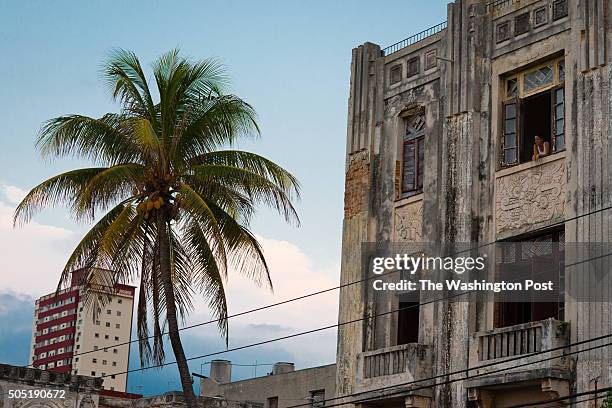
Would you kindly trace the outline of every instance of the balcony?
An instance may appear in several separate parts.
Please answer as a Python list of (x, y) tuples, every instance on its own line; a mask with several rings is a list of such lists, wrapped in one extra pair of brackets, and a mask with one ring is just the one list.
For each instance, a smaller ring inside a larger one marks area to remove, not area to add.
[[(564, 380), (569, 378), (569, 359), (562, 357), (546, 361), (539, 360), (563, 355), (565, 350), (546, 351), (568, 345), (570, 340), (570, 330), (569, 323), (559, 321), (550, 319), (474, 333), (470, 339), (470, 376), (479, 376), (469, 381), (468, 388), (507, 383), (512, 383), (545, 379), (559, 379)], [(531, 353), (539, 353), (522, 359), (488, 366), (484, 366)]]
[[(432, 352), (429, 346), (417, 343), (410, 343), (361, 353), (358, 358), (357, 367), (357, 392), (365, 392), (383, 387), (387, 387), (412, 381), (431, 377), (432, 371)], [(414, 395), (410, 400), (419, 400), (423, 398), (430, 398), (430, 390), (418, 390), (418, 395)], [(411, 396), (410, 388), (407, 388), (406, 396)], [(377, 396), (384, 400), (384, 395), (378, 394)], [(406, 402), (407, 407), (412, 405)], [(424, 382), (417, 385), (424, 385)]]

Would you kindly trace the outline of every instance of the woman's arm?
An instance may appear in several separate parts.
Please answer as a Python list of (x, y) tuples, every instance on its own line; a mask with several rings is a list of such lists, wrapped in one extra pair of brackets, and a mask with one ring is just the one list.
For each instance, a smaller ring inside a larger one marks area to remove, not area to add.
[(536, 144), (534, 142), (533, 147), (532, 161), (533, 159), (534, 161), (538, 159), (538, 148)]
[(544, 141), (544, 156), (548, 156), (550, 153), (550, 143), (546, 141), (545, 143)]

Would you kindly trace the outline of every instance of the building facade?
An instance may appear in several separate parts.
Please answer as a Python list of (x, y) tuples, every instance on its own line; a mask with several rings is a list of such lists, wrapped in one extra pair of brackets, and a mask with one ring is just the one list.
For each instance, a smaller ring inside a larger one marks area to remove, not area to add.
[(102, 379), (73, 375), (69, 372), (54, 372), (37, 369), (12, 366), (0, 363), (0, 408), (16, 407), (23, 408), (36, 408), (40, 407), (53, 408), (75, 407), (80, 408), (97, 408), (102, 384)]
[[(368, 42), (353, 50), (348, 117), (341, 279), (342, 286), (368, 278), (362, 264), (362, 243), (438, 242), (442, 243), (543, 242), (561, 252), (567, 242), (611, 242), (611, 211), (599, 211), (611, 205), (612, 145), (610, 138), (612, 22), (612, 2), (601, 0), (457, 0), (447, 6), (447, 21), (387, 48)], [(607, 278), (580, 298), (565, 296), (547, 307), (529, 302), (509, 307), (491, 298), (468, 297), (462, 301), (443, 299), (433, 302), (421, 298), (406, 300), (387, 292), (375, 292), (369, 282), (341, 287), (339, 322), (362, 321), (338, 327), (336, 396), (364, 405), (408, 407), (503, 407), (553, 399), (612, 386), (609, 346), (542, 362), (520, 356), (536, 352), (544, 356), (561, 356), (566, 346), (610, 333), (612, 286)], [(580, 403), (574, 398), (546, 406), (601, 406), (602, 400)], [(516, 357), (503, 371), (497, 373), (489, 364)], [(580, 282), (564, 281), (563, 293), (577, 293)], [(410, 313), (394, 312), (411, 302), (415, 306)], [(544, 142), (534, 147), (535, 136)]]
[(104, 377), (104, 389), (125, 392), (127, 385), (127, 374), (112, 374), (127, 371), (130, 351), (131, 328), (135, 287), (119, 284), (112, 288), (102, 285), (93, 285), (91, 293), (103, 297), (107, 300), (95, 311), (87, 304), (82, 279), (83, 275), (82, 271), (77, 271), (73, 273), (70, 287), (37, 299), (34, 314), (33, 331), (30, 352), (30, 364), (34, 367), (55, 372), (83, 375), (94, 377)]
[[(270, 375), (239, 381), (231, 381), (231, 362), (226, 360), (212, 360), (209, 377), (205, 377), (200, 380), (200, 393), (202, 397), (216, 397), (236, 401), (249, 401), (260, 404), (260, 408), (284, 408), (307, 403), (313, 408), (324, 407), (325, 399), (334, 398), (336, 375), (335, 364), (296, 370), (295, 371), (293, 363), (275, 363)], [(305, 404), (303, 408), (309, 408)]]

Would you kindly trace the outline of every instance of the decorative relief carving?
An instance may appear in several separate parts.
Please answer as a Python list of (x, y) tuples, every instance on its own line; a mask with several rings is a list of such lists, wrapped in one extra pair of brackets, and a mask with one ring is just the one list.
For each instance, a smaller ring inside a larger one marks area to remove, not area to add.
[(419, 200), (394, 209), (394, 241), (398, 242), (402, 241), (417, 242), (422, 241), (422, 229), (423, 207), (423, 200)]
[(563, 217), (565, 184), (565, 167), (564, 160), (556, 160), (556, 161), (530, 168), (498, 178), (495, 187), (495, 209), (496, 231), (498, 233), (514, 230), (522, 229), (529, 226)]

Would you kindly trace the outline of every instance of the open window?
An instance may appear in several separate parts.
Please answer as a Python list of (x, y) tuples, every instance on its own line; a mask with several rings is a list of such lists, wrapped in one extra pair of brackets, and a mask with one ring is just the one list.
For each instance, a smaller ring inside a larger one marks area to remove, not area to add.
[(418, 109), (418, 111), (407, 117), (405, 121), (406, 125), (402, 148), (402, 157), (401, 190), (402, 196), (410, 196), (422, 191), (423, 183), (425, 152), (425, 114), (423, 109)]
[(398, 299), (397, 333), (396, 345), (400, 345), (412, 343), (418, 343), (419, 338), (420, 316), (420, 305), (419, 301), (420, 297), (418, 292), (407, 292), (400, 295)]
[(540, 147), (539, 155), (556, 153), (565, 149), (565, 64), (564, 59), (559, 58), (525, 70), (519, 73), (506, 77), (504, 81), (502, 116), (501, 166), (509, 166), (531, 161), (534, 155), (534, 142), (535, 136), (539, 136), (548, 148), (546, 154), (544, 145)]
[(501, 267), (507, 270), (506, 276), (512, 277), (512, 281), (522, 281), (526, 279), (543, 280), (542, 276), (544, 272), (555, 281), (553, 296), (559, 301), (541, 301), (533, 298), (529, 301), (520, 302), (514, 301), (504, 301), (504, 293), (496, 294), (495, 313), (495, 327), (505, 327), (552, 318), (560, 320), (564, 320), (565, 290), (564, 262), (565, 256), (565, 234), (563, 230), (558, 230), (526, 238), (519, 241), (504, 243), (502, 247), (501, 260)]

